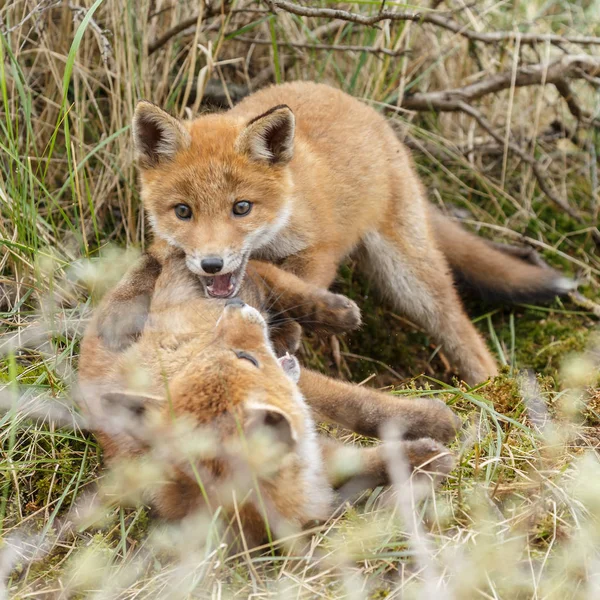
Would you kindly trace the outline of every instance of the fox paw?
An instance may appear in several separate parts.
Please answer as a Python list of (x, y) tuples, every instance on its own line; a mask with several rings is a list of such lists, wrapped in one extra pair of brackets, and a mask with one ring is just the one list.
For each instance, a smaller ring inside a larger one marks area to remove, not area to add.
[(314, 322), (315, 329), (329, 333), (337, 333), (357, 329), (361, 324), (361, 315), (360, 310), (355, 302), (343, 295), (328, 292), (324, 292), (322, 296), (316, 301), (315, 306)]
[(430, 438), (422, 438), (417, 440), (402, 443), (402, 451), (411, 471), (426, 473), (440, 477), (444, 477), (454, 468), (455, 460), (453, 456), (447, 448), (442, 444)]
[(270, 336), (277, 356), (282, 356), (288, 353), (293, 354), (299, 349), (302, 333), (302, 329), (299, 323), (295, 321), (286, 321), (270, 327)]

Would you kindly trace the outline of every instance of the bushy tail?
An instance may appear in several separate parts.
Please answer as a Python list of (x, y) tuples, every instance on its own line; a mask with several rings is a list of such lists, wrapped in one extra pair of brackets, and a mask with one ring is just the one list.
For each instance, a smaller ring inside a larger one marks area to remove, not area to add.
[(544, 265), (537, 265), (518, 257), (513, 253), (503, 250), (467, 231), (433, 207), (430, 211), (430, 219), (438, 246), (445, 255), (459, 283), (463, 283), (474, 290), (487, 300), (518, 303), (537, 303), (551, 300), (557, 296), (565, 295), (578, 287), (575, 281)]

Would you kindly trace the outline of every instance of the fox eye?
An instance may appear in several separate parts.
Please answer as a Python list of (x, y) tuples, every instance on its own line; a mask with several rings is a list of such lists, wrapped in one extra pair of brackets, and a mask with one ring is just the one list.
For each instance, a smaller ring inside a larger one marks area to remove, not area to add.
[(237, 350), (236, 349), (235, 353), (238, 358), (246, 360), (252, 363), (255, 367), (259, 367), (259, 364), (256, 358), (255, 358), (251, 355), (243, 351)]
[(181, 220), (190, 220), (192, 216), (192, 210), (190, 206), (181, 202), (174, 207), (174, 211), (177, 217)]
[(250, 213), (251, 209), (252, 209), (253, 203), (247, 200), (241, 200), (234, 203), (232, 211), (235, 216), (245, 216)]

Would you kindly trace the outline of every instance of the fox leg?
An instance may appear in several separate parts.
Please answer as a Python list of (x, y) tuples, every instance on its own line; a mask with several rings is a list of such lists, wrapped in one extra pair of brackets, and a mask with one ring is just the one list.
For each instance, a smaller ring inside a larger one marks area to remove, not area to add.
[(150, 254), (145, 254), (130, 269), (123, 278), (103, 299), (97, 311), (96, 324), (98, 335), (108, 349), (115, 351), (121, 351), (131, 344), (142, 331), (146, 322), (156, 281), (161, 271), (161, 265), (157, 259)]
[(428, 331), (442, 344), (447, 355), (459, 369), (463, 378), (470, 384), (478, 383), (497, 373), (497, 366), (485, 344), (466, 314), (456, 291), (449, 267), (428, 229), (426, 219), (411, 223), (410, 214), (401, 226), (390, 224), (384, 229), (368, 233), (363, 239), (364, 255), (368, 264), (368, 269), (382, 293), (395, 307)]
[(384, 442), (374, 447), (364, 447), (347, 445), (333, 439), (321, 436), (319, 440), (328, 480), (343, 498), (349, 498), (364, 490), (392, 483), (389, 470), (390, 461), (405, 460), (410, 472), (425, 473), (439, 477), (446, 476), (454, 467), (454, 460), (450, 452), (441, 444), (429, 438), (422, 438), (414, 441)]
[(302, 369), (299, 382), (299, 386), (307, 402), (318, 419), (336, 423), (362, 435), (373, 437), (381, 437), (382, 427), (390, 423), (394, 423), (400, 428), (403, 439), (432, 438), (446, 443), (454, 438), (461, 424), (460, 419), (442, 401), (432, 398), (407, 398), (384, 393), (364, 387), (334, 379), (308, 369)]
[(291, 273), (284, 270), (273, 264), (254, 260), (248, 264), (248, 273), (253, 282), (261, 287), (264, 306), (260, 307), (271, 313), (272, 322), (276, 325), (279, 321), (292, 319), (309, 329), (324, 333), (336, 333), (356, 329), (361, 323), (360, 312), (356, 304), (345, 296), (327, 291), (327, 289), (308, 282)]
[(329, 245), (320, 244), (286, 258), (281, 267), (286, 271), (294, 274), (307, 282), (325, 289), (329, 288), (335, 279), (340, 262), (344, 259), (345, 253), (340, 254), (339, 248)]

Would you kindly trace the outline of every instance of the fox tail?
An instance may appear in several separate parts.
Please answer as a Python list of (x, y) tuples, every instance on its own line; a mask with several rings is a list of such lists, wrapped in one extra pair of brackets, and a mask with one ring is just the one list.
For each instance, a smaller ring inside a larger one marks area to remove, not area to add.
[(513, 247), (503, 249), (465, 230), (457, 223), (433, 207), (430, 211), (430, 220), (437, 244), (446, 257), (459, 284), (463, 284), (477, 292), (487, 300), (516, 303), (538, 303), (551, 300), (555, 297), (565, 295), (577, 288), (577, 282), (563, 275), (540, 261), (536, 264), (518, 256)]

